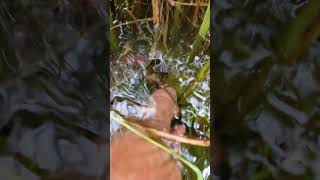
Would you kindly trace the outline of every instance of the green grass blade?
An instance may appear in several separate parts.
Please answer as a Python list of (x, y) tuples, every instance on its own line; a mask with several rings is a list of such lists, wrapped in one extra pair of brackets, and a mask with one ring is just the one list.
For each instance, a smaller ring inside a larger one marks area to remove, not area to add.
[(204, 19), (200, 28), (198, 35), (202, 37), (203, 39), (208, 32), (210, 27), (210, 2), (209, 2), (205, 15)]
[(205, 15), (205, 16), (202, 23), (199, 31), (195, 41), (193, 45), (192, 51), (191, 54), (188, 59), (188, 64), (192, 63), (195, 57), (195, 55), (199, 53), (201, 49), (202, 43), (206, 34), (209, 32), (210, 24), (210, 2), (209, 2)]

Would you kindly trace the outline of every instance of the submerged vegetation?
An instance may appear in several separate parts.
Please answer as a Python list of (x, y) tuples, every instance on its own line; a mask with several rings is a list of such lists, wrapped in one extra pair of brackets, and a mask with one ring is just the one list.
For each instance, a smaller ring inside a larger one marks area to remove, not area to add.
[[(209, 52), (210, 42), (209, 38), (210, 14), (210, 3), (207, 1), (196, 0), (195, 2), (186, 2), (169, 0), (165, 1), (161, 0), (141, 1), (116, 0), (118, 1), (111, 1), (110, 18), (111, 22), (110, 29), (111, 59), (110, 69), (111, 79), (111, 99), (121, 99), (117, 101), (112, 101), (112, 109), (110, 113), (116, 113), (127, 114), (127, 111), (135, 104), (140, 104), (151, 94), (155, 87), (170, 85), (177, 91), (178, 103), (180, 109), (180, 113), (175, 122), (186, 126), (186, 137), (201, 140), (206, 144), (210, 138), (210, 100), (209, 83), (210, 79), (209, 75), (210, 59)], [(184, 144), (182, 150), (182, 156), (192, 163), (190, 167), (197, 166), (201, 171), (194, 169), (196, 173), (185, 166), (183, 173), (185, 179), (210, 179), (210, 148)], [(148, 74), (146, 67), (125, 65), (118, 60), (129, 52), (133, 52), (144, 58), (134, 59), (134, 61), (152, 61), (152, 59), (158, 59), (167, 66), (166, 76), (159, 77), (159, 73)], [(111, 121), (111, 130), (119, 127)], [(158, 86), (153, 85), (155, 81), (149, 80), (158, 78)], [(135, 128), (127, 123), (128, 128)], [(183, 162), (184, 158), (178, 157)]]

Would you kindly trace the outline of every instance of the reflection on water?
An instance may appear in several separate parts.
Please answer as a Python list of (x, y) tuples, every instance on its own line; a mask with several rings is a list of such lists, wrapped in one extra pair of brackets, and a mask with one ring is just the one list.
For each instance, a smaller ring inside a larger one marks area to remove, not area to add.
[(297, 63), (284, 65), (276, 52), (274, 44), (279, 36), (283, 26), (291, 20), (295, 20), (298, 12), (307, 1), (231, 1), (224, 0), (215, 2), (214, 21), (214, 30), (216, 39), (214, 43), (215, 53), (215, 74), (216, 125), (216, 133), (218, 137), (220, 150), (222, 154), (220, 168), (220, 175), (225, 179), (320, 179), (319, 123), (317, 121), (319, 114), (319, 61), (320, 41), (315, 41), (305, 55), (297, 61)]
[(77, 177), (87, 178), (102, 177), (106, 162), (106, 146), (95, 141), (106, 136), (107, 129), (105, 106), (106, 80), (105, 73), (105, 43), (104, 39), (105, 27), (104, 20), (106, 16), (104, 4), (97, 1), (85, 1), (81, 4), (64, 1), (37, 2), (33, 1), (6, 1), (0, 0), (0, 115), (0, 137), (1, 141), (0, 164), (0, 179), (53, 179)]

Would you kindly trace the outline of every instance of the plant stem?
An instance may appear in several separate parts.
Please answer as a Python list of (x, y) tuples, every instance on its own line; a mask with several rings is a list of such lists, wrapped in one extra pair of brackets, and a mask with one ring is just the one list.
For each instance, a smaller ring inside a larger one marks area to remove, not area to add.
[(192, 145), (205, 147), (209, 147), (210, 145), (210, 140), (205, 140), (193, 139), (179, 136), (175, 135), (162, 131), (157, 130), (152, 128), (145, 127), (129, 121), (127, 120), (125, 120), (125, 122), (139, 129), (141, 129), (151, 134), (152, 135), (174, 141), (186, 144)]
[(184, 104), (183, 103), (192, 93), (194, 89), (194, 87), (207, 78), (208, 75), (210, 71), (210, 59), (208, 59), (204, 65), (201, 68), (198, 72), (196, 79), (191, 82), (191, 83), (186, 89), (183, 94), (180, 95), (179, 98), (178, 102), (180, 102), (180, 104)]

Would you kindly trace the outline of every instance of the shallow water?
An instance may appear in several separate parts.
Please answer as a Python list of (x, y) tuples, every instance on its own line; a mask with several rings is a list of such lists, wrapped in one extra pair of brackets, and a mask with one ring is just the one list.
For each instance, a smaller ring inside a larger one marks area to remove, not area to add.
[[(142, 113), (137, 110), (135, 103), (142, 103), (151, 96), (154, 89), (146, 79), (144, 75), (143, 68), (135, 69), (129, 66), (123, 66), (117, 60), (121, 53), (121, 51), (125, 45), (129, 45), (132, 50), (148, 58), (154, 57), (163, 59), (168, 66), (169, 74), (169, 84), (176, 89), (178, 94), (182, 92), (196, 77), (197, 72), (202, 65), (210, 59), (208, 50), (204, 51), (201, 55), (197, 56), (193, 66), (186, 64), (187, 59), (190, 55), (192, 42), (194, 41), (198, 28), (183, 29), (184, 26), (178, 27), (182, 33), (176, 36), (181, 39), (177, 42), (172, 41), (174, 34), (167, 43), (165, 48), (161, 45), (154, 52), (152, 49), (153, 37), (154, 33), (151, 21), (149, 24), (141, 23), (142, 33), (139, 33), (135, 25), (129, 26), (125, 25), (115, 30), (118, 38), (118, 50), (114, 49), (111, 50), (111, 64), (110, 68), (111, 80), (111, 98), (118, 96), (119, 100), (114, 102), (112, 106), (123, 114), (127, 115), (131, 113), (139, 116)], [(208, 76), (205, 80), (195, 87), (193, 92), (186, 102), (178, 102), (180, 109), (180, 114), (175, 121), (175, 123), (181, 123), (185, 125), (187, 130), (186, 136), (196, 138), (210, 138), (210, 90), (209, 86), (210, 78)], [(204, 179), (209, 179), (210, 171), (210, 149), (206, 148), (183, 145), (182, 152), (183, 156), (200, 168), (203, 173)], [(114, 25), (120, 24), (126, 22), (120, 12), (115, 11), (113, 14)], [(184, 179), (195, 179), (195, 176), (191, 170), (184, 168)], [(115, 123), (111, 122), (110, 131), (113, 133), (120, 127)], [(149, 11), (140, 11), (142, 16)]]
[(215, 90), (216, 134), (218, 138), (218, 144), (223, 155), (219, 173), (225, 179), (320, 179), (320, 170), (319, 158), (320, 146), (319, 125), (317, 121), (319, 114), (319, 60), (320, 44), (319, 40), (314, 41), (304, 56), (298, 59), (296, 63), (285, 64), (276, 50), (274, 44), (279, 36), (283, 27), (289, 22), (294, 20), (306, 1), (277, 1), (273, 0), (263, 1), (241, 1), (223, 0), (214, 2), (214, 37), (217, 37), (213, 44), (214, 49), (215, 85)]

